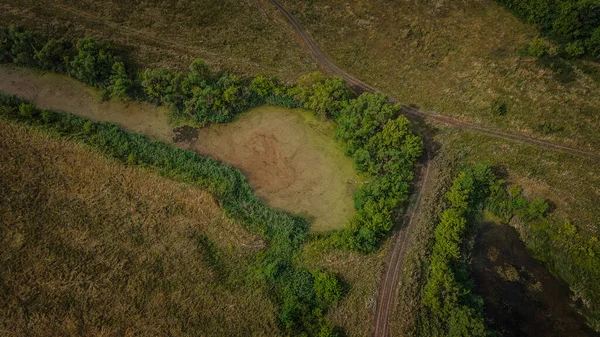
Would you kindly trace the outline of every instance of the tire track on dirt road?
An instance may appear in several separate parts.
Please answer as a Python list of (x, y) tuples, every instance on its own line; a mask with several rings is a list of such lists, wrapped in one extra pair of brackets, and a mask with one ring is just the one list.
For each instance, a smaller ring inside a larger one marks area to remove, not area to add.
[(382, 276), (376, 310), (375, 318), (372, 330), (372, 336), (390, 336), (389, 325), (389, 316), (395, 307), (396, 291), (396, 286), (401, 275), (401, 269), (403, 264), (412, 224), (418, 213), (422, 198), (422, 191), (427, 190), (426, 186), (428, 182), (430, 168), (432, 148), (428, 141), (424, 139), (425, 143), (425, 151), (424, 162), (420, 167), (417, 181), (413, 184), (414, 192), (406, 211), (402, 228), (397, 234), (394, 240), (393, 245), (386, 260), (387, 267)]
[[(407, 240), (410, 236), (410, 232), (415, 215), (418, 214), (421, 200), (421, 192), (428, 180), (432, 151), (431, 143), (424, 137), (425, 147), (424, 162), (421, 164), (417, 180), (413, 186), (413, 194), (405, 215), (402, 228), (396, 235), (386, 259), (386, 268), (381, 278), (375, 316), (372, 332), (373, 337), (389, 336), (389, 316), (394, 307), (396, 295), (396, 285), (400, 276), (406, 250)], [(276, 0), (270, 0), (284, 15), (288, 21), (300, 35), (317, 60), (321, 64), (331, 72), (344, 78), (353, 89), (359, 92), (376, 92), (376, 90), (337, 67), (325, 57), (294, 16)]]
[[(404, 225), (396, 235), (395, 239), (386, 259), (386, 268), (382, 276), (376, 310), (375, 319), (373, 323), (372, 336), (377, 337), (389, 336), (389, 316), (395, 307), (396, 285), (400, 277), (408, 240), (414, 219), (419, 212), (423, 190), (427, 183), (433, 152), (433, 146), (425, 133), (421, 132), (425, 143), (425, 158), (420, 167), (419, 177), (413, 186), (413, 195), (404, 218)], [(529, 144), (553, 150), (581, 156), (600, 161), (600, 154), (572, 148), (522, 135), (506, 133), (467, 123), (453, 118), (440, 115), (434, 112), (422, 111), (406, 104), (402, 104), (402, 110), (413, 120), (424, 118), (431, 121), (457, 128), (471, 131), (497, 138)], [(341, 69), (331, 62), (318, 47), (316, 43), (299, 22), (278, 0), (269, 0), (273, 5), (277, 7), (284, 16), (286, 20), (300, 36), (317, 61), (332, 74), (340, 76), (347, 82), (349, 86), (359, 93), (366, 92), (376, 93), (377, 90)], [(389, 98), (392, 103), (400, 103), (397, 99)]]
[[(487, 135), (496, 138), (515, 141), (533, 145), (557, 151), (585, 157), (600, 161), (600, 154), (561, 145), (527, 136), (520, 134), (508, 133), (487, 128), (458, 120), (454, 118), (441, 115), (435, 112), (420, 110), (406, 104), (401, 104), (404, 112), (412, 117), (425, 118), (431, 121), (457, 128), (471, 131)], [(288, 22), (300, 36), (317, 61), (332, 74), (342, 77), (349, 85), (353, 89), (360, 93), (365, 92), (382, 92), (365, 83), (348, 73), (338, 67), (329, 60), (318, 47), (316, 43), (295, 17), (277, 0), (270, 0), (270, 2), (280, 10)], [(394, 98), (390, 97), (390, 101), (394, 103), (402, 103)]]

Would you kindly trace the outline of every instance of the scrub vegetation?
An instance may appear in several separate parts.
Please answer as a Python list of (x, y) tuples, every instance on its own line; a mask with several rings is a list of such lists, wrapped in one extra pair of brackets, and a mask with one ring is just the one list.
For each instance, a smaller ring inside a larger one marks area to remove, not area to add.
[[(189, 123), (203, 125), (230, 121), (239, 113), (259, 104), (274, 104), (289, 107), (304, 107), (323, 119), (332, 118), (338, 122), (336, 137), (346, 145), (357, 169), (373, 179), (355, 194), (356, 215), (350, 220), (346, 229), (334, 234), (333, 246), (364, 252), (373, 252), (390, 231), (408, 195), (415, 165), (422, 152), (422, 139), (414, 134), (407, 119), (400, 115), (400, 107), (390, 104), (383, 95), (364, 94), (356, 98), (340, 78), (329, 78), (317, 73), (308, 74), (291, 86), (266, 77), (242, 79), (227, 73), (214, 74), (201, 60), (194, 61), (187, 73), (155, 69), (136, 72), (112, 51), (108, 43), (100, 43), (91, 38), (80, 39), (77, 43), (45, 39), (39, 35), (11, 26), (3, 28), (2, 61), (64, 73), (103, 90), (107, 97), (144, 100), (168, 106), (174, 117)], [(151, 168), (166, 176), (204, 188), (214, 194), (229, 217), (245, 225), (248, 230), (261, 234), (269, 242), (267, 251), (259, 254), (252, 273), (253, 277), (266, 282), (273, 291), (281, 328), (289, 333), (327, 336), (337, 334), (326, 318), (327, 309), (342, 298), (344, 290), (338, 278), (322, 270), (307, 270), (296, 266), (292, 259), (307, 236), (307, 220), (267, 208), (254, 196), (241, 173), (231, 167), (138, 135), (127, 133), (113, 124), (93, 122), (77, 116), (50, 110), (41, 110), (30, 104), (14, 97), (2, 96), (2, 114), (7, 118), (40, 128), (46, 132), (75, 140), (98, 149), (107, 155), (127, 164)]]
[(598, 285), (593, 281), (600, 277), (597, 256), (600, 250), (597, 237), (577, 232), (576, 228), (569, 223), (556, 224), (548, 218), (549, 204), (541, 199), (529, 200), (522, 195), (522, 189), (515, 185), (508, 184), (493, 173), (489, 165), (478, 165), (459, 172), (445, 196), (447, 206), (441, 213), (433, 235), (433, 244), (430, 255), (425, 259), (428, 271), (422, 286), (422, 305), (414, 326), (405, 331), (421, 336), (453, 336), (457, 335), (486, 336), (493, 332), (486, 328), (482, 299), (474, 293), (473, 284), (470, 274), (469, 257), (473, 238), (485, 210), (505, 225), (511, 224), (517, 227), (525, 244), (535, 257), (546, 263), (552, 273), (558, 276), (568, 284), (578, 304), (577, 308), (586, 318), (589, 326), (598, 329)]
[[(538, 1), (506, 0), (497, 1), (509, 9), (519, 17), (529, 23), (536, 24), (540, 29), (542, 33), (558, 43), (561, 52), (567, 57), (576, 57), (587, 56), (600, 59), (600, 3), (595, 0), (574, 1), (570, 0), (563, 1), (549, 0)], [(545, 52), (543, 48), (538, 48), (534, 56), (542, 56)]]
[[(65, 39), (54, 29), (46, 29), (54, 39), (13, 26), (0, 28), (0, 61), (66, 74), (103, 91), (105, 98), (141, 100), (168, 107), (173, 121), (198, 126), (231, 121), (239, 114), (261, 104), (306, 108), (322, 119), (332, 119), (337, 125), (335, 136), (365, 180), (354, 196), (356, 212), (344, 230), (309, 237), (306, 219), (267, 208), (252, 194), (242, 174), (229, 166), (121, 130), (114, 125), (92, 122), (75, 116), (37, 108), (14, 97), (2, 96), (1, 115), (11, 120), (82, 143), (122, 163), (138, 166), (210, 191), (229, 218), (266, 241), (264, 249), (247, 258), (248, 274), (240, 285), (257, 284), (257, 297), (267, 293), (274, 313), (261, 312), (268, 323), (273, 314), (283, 334), (329, 336), (341, 335), (340, 326), (350, 334), (365, 335), (369, 332), (362, 321), (371, 313), (368, 303), (354, 312), (348, 306), (371, 300), (376, 281), (335, 263), (350, 258), (349, 268), (369, 265), (369, 272), (376, 273), (381, 265), (382, 244), (399, 220), (408, 199), (416, 165), (423, 152), (423, 140), (415, 133), (398, 105), (390, 104), (385, 94), (353, 94), (340, 78), (313, 73), (300, 77), (294, 85), (270, 77), (275, 74), (286, 80), (315, 67), (290, 48), (288, 55), (275, 55), (272, 62), (262, 49), (255, 58), (260, 64), (284, 67), (285, 72), (267, 71), (269, 76), (256, 76), (256, 68), (232, 59), (230, 63), (257, 77), (242, 77), (207, 66), (206, 62), (189, 58), (169, 68), (148, 68), (148, 59), (132, 57), (122, 48), (90, 37)], [(600, 6), (596, 0), (567, 1), (423, 2), (305, 1), (285, 0), (332, 61), (347, 71), (406, 102), (476, 124), (594, 151), (600, 146), (599, 90)], [(496, 335), (486, 320), (482, 298), (475, 293), (469, 258), (477, 225), (485, 214), (516, 228), (531, 254), (545, 263), (549, 270), (568, 284), (576, 306), (593, 329), (600, 331), (600, 275), (597, 212), (597, 162), (564, 154), (544, 153), (530, 147), (442, 129), (437, 138), (446, 152), (454, 151), (461, 170), (438, 198), (416, 239), (420, 253), (413, 253), (402, 282), (401, 300), (407, 300), (410, 318), (402, 317), (401, 332), (421, 336)], [(220, 262), (225, 250), (208, 235), (197, 240), (203, 252), (202, 263), (219, 278)], [(230, 50), (226, 29), (215, 29), (218, 52)], [(87, 9), (61, 4), (64, 8), (91, 22)], [(122, 12), (143, 4), (122, 5), (112, 1), (107, 12)], [(13, 21), (20, 4), (9, 2), (3, 6)], [(516, 268), (501, 269), (507, 281), (519, 278)], [(265, 25), (248, 25), (257, 32), (285, 22), (274, 20)], [(49, 15), (37, 4), (33, 15)], [(260, 40), (266, 47), (268, 51), (273, 41)], [(270, 17), (268, 6), (262, 6), (266, 18)], [(474, 164), (489, 161), (495, 166)], [(123, 27), (131, 26), (129, 15)], [(532, 26), (522, 24), (511, 13)], [(398, 12), (406, 19), (398, 23)], [(500, 172), (508, 168), (510, 177)]]

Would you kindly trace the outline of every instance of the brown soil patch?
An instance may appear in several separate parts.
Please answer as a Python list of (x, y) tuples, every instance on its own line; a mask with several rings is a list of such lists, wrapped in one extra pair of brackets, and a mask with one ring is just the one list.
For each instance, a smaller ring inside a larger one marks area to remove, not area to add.
[(476, 292), (484, 298), (487, 315), (491, 320), (490, 326), (502, 333), (504, 337), (519, 336), (598, 336), (585, 323), (584, 319), (570, 305), (570, 296), (568, 287), (552, 276), (541, 263), (529, 256), (516, 231), (511, 226), (492, 223), (482, 223), (480, 227), (473, 253), (473, 275), (476, 285)]
[(316, 120), (307, 111), (268, 107), (260, 107), (245, 114), (232, 123), (213, 126), (199, 130), (188, 127), (172, 129), (165, 110), (145, 103), (112, 101), (100, 102), (97, 92), (70, 78), (53, 74), (43, 74), (31, 70), (6, 66), (0, 66), (0, 91), (21, 96), (41, 107), (65, 111), (94, 119), (119, 124), (129, 131), (140, 133), (230, 163), (246, 175), (256, 194), (270, 206), (305, 216), (312, 221), (313, 230), (327, 230), (341, 227), (353, 212), (352, 191), (354, 187), (346, 182), (357, 178), (350, 161), (335, 144), (331, 137), (333, 126)]
[(250, 184), (255, 187), (255, 193), (266, 200), (269, 206), (282, 209), (289, 209), (292, 204), (295, 212), (305, 216), (313, 221), (313, 229), (319, 231), (340, 228), (354, 211), (352, 199), (352, 185), (346, 182), (358, 179), (350, 161), (332, 141), (332, 125), (319, 122), (309, 112), (301, 110), (292, 110), (263, 106), (245, 114), (232, 123), (223, 125), (214, 125), (199, 131), (197, 140), (189, 143), (190, 147), (198, 152), (232, 164), (242, 170), (246, 175)]

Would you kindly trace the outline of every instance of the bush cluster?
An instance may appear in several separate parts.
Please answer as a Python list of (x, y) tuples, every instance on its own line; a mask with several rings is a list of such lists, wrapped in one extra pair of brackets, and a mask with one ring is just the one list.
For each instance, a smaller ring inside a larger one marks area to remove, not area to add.
[(295, 107), (299, 105), (289, 93), (290, 89), (275, 80), (261, 76), (251, 79), (242, 79), (234, 75), (226, 73), (214, 74), (202, 60), (196, 60), (191, 63), (188, 73), (174, 72), (163, 69), (148, 69), (141, 73), (141, 81), (140, 85), (147, 100), (168, 106), (174, 115), (193, 121), (197, 124), (220, 123), (231, 121), (237, 114), (258, 105), (267, 103), (280, 105), (288, 107)]
[(429, 272), (424, 290), (423, 302), (427, 309), (428, 324), (425, 324), (426, 334), (433, 336), (487, 336), (487, 330), (484, 322), (483, 311), (483, 300), (472, 293), (473, 284), (468, 271), (465, 257), (467, 250), (465, 242), (473, 228), (473, 216), (483, 207), (483, 203), (495, 178), (489, 166), (485, 165), (478, 165), (473, 168), (462, 172), (454, 180), (452, 186), (446, 196), (449, 207), (441, 213), (440, 222), (435, 231), (435, 239), (430, 260)]
[(17, 65), (31, 67), (70, 75), (88, 84), (101, 89), (108, 95), (112, 97), (124, 97), (131, 94), (133, 86), (132, 74), (128, 71), (122, 58), (113, 54), (109, 43), (99, 43), (92, 38), (82, 38), (75, 43), (65, 40), (48, 39), (32, 32), (23, 30), (12, 25), (8, 27), (0, 26), (0, 63), (12, 62)]
[[(509, 9), (526, 22), (538, 25), (544, 34), (558, 43), (563, 53), (569, 57), (578, 57), (584, 55), (599, 58), (600, 54), (600, 2), (595, 0), (496, 0), (501, 4)], [(545, 52), (541, 47), (534, 47), (534, 52), (540, 56)], [(534, 41), (534, 45), (541, 46), (539, 42)]]
[(390, 103), (385, 95), (365, 93), (360, 96), (345, 103), (339, 113), (335, 135), (335, 139), (345, 143), (346, 154), (352, 157), (356, 170), (368, 176), (370, 181), (355, 193), (354, 198), (357, 214), (348, 222), (348, 228), (336, 239), (344, 246), (363, 252), (370, 252), (376, 249), (380, 241), (392, 228), (401, 208), (402, 203), (408, 198), (410, 184), (413, 179), (416, 162), (422, 154), (424, 145), (422, 138), (412, 132), (411, 126), (406, 117), (400, 115), (401, 107)]

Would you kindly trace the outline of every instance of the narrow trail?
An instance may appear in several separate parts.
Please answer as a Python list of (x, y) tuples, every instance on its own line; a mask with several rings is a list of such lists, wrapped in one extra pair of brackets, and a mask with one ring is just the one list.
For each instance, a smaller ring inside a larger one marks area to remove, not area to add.
[[(426, 189), (433, 152), (432, 141), (422, 133), (424, 137), (425, 147), (425, 155), (419, 171), (418, 178), (413, 187), (414, 192), (405, 215), (403, 225), (396, 235), (386, 259), (386, 267), (381, 279), (376, 311), (372, 329), (372, 337), (383, 337), (390, 336), (389, 323), (389, 316), (395, 307), (396, 287), (401, 275), (401, 270), (407, 248), (413, 221), (419, 212), (422, 196), (422, 191)], [(422, 111), (406, 104), (402, 104), (402, 110), (411, 120), (424, 119), (457, 128), (471, 131), (497, 138), (529, 144), (553, 150), (576, 155), (600, 161), (600, 154), (594, 153), (544, 141), (523, 135), (506, 133), (467, 123), (453, 118), (440, 115), (434, 112)], [(339, 68), (328, 59), (318, 47), (316, 43), (299, 22), (278, 0), (269, 0), (272, 4), (278, 8), (287, 21), (301, 38), (318, 62), (331, 73), (342, 77), (352, 89), (359, 93), (368, 92), (373, 93), (379, 91)], [(389, 98), (392, 103), (400, 103), (397, 99)]]

